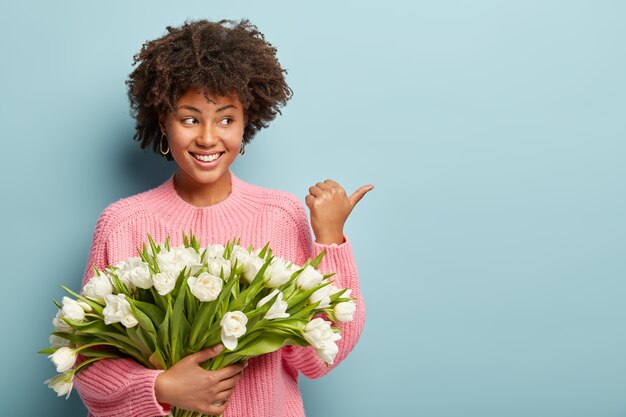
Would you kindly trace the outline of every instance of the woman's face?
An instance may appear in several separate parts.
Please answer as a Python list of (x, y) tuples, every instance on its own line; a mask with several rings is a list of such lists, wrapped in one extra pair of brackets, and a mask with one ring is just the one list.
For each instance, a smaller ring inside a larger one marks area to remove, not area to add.
[(200, 90), (189, 89), (178, 100), (174, 111), (167, 113), (161, 121), (162, 128), (166, 134), (171, 154), (178, 166), (178, 173), (184, 177), (180, 179), (189, 185), (216, 185), (226, 181), (230, 187), (229, 168), (239, 153), (243, 137), (245, 124), (243, 107), (239, 99), (234, 97), (209, 95), (209, 101)]

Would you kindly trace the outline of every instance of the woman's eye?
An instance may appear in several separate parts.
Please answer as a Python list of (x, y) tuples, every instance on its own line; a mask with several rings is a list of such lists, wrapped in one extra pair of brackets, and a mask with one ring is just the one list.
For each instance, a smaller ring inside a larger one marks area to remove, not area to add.
[(182, 119), (182, 123), (186, 125), (193, 125), (197, 123), (196, 119), (191, 117), (187, 118)]
[(229, 118), (224, 118), (220, 120), (220, 124), (224, 126), (227, 126), (233, 123), (233, 119)]

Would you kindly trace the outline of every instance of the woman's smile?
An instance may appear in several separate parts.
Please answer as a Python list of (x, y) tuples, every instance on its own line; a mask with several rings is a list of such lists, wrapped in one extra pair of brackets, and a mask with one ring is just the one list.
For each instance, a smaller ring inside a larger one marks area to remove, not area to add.
[(226, 96), (206, 95), (201, 91), (189, 88), (177, 101), (175, 109), (162, 117), (162, 125), (171, 154), (178, 167), (175, 177), (176, 188), (182, 198), (195, 205), (209, 205), (224, 200), (230, 193), (230, 174), (229, 167), (239, 154), (243, 138), (245, 123), (243, 106), (237, 96)]

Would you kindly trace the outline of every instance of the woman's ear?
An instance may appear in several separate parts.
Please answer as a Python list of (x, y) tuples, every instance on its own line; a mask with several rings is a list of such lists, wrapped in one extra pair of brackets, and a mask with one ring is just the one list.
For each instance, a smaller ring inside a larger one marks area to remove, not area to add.
[(165, 114), (161, 113), (158, 113), (158, 118), (159, 122), (158, 122), (161, 133), (164, 135), (166, 134), (165, 123)]

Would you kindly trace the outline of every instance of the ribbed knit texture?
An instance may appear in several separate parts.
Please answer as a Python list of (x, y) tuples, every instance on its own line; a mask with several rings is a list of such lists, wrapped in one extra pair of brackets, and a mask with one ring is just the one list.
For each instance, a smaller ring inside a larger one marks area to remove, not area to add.
[[(343, 330), (335, 363), (328, 368), (316, 355), (314, 349), (288, 346), (276, 352), (251, 359), (233, 393), (223, 417), (296, 417), (305, 416), (297, 382), (299, 372), (310, 378), (321, 377), (343, 360), (356, 344), (364, 325), (365, 311), (359, 289), (357, 271), (349, 242), (338, 245), (322, 245), (312, 241), (306, 213), (300, 201), (289, 193), (262, 188), (245, 182), (231, 174), (232, 181), (231, 194), (223, 201), (210, 207), (196, 207), (186, 202), (176, 193), (172, 176), (163, 184), (151, 190), (113, 203), (103, 211), (96, 226), (83, 284), (92, 276), (94, 267), (103, 268), (137, 255), (136, 248), (147, 240), (148, 233), (158, 242), (163, 242), (169, 234), (172, 245), (182, 245), (182, 232), (193, 231), (203, 244), (224, 243), (235, 237), (241, 238), (241, 245), (260, 247), (269, 242), (274, 254), (301, 264), (325, 249), (326, 255), (319, 268), (323, 273), (336, 272), (333, 278), (337, 286), (352, 289), (352, 297), (356, 298), (357, 308), (353, 322), (339, 325)], [(169, 405), (157, 403), (154, 391), (155, 379), (161, 371), (147, 369), (131, 360), (121, 359), (106, 359), (92, 364), (76, 375), (75, 386), (92, 417), (146, 417), (166, 415), (169, 411)]]

